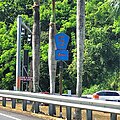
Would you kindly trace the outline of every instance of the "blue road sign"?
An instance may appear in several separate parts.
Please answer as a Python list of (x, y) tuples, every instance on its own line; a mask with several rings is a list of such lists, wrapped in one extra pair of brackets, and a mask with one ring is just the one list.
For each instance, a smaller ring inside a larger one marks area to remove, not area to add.
[(69, 53), (69, 51), (67, 50), (56, 50), (55, 53), (55, 59), (57, 60), (68, 61)]
[(60, 50), (64, 50), (68, 48), (67, 47), (69, 40), (69, 36), (64, 33), (61, 33), (57, 34), (54, 36), (56, 45), (56, 48)]

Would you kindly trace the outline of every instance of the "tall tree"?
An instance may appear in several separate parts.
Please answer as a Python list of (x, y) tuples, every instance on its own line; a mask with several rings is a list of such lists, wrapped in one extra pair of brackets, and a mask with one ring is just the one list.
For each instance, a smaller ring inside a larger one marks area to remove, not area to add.
[[(83, 59), (84, 47), (85, 31), (85, 0), (77, 0), (77, 25), (76, 29), (77, 27), (76, 33), (77, 31), (77, 85), (76, 90), (76, 94), (79, 98), (82, 94), (82, 81), (83, 65)], [(76, 114), (75, 119), (77, 120), (81, 120), (81, 111), (80, 109), (76, 109)]]
[(49, 26), (49, 52), (48, 56), (49, 68), (50, 82), (50, 93), (53, 93), (51, 94), (55, 93), (55, 83), (56, 71), (56, 67), (55, 52), (55, 45), (54, 36), (56, 32), (55, 17), (55, 0), (52, 0), (52, 14)]
[[(55, 93), (55, 85), (56, 71), (56, 67), (55, 52), (55, 43), (54, 36), (56, 32), (55, 17), (55, 0), (52, 0), (52, 13), (50, 22), (49, 27), (49, 51), (48, 49), (49, 52), (48, 57), (49, 69), (50, 83), (50, 93), (53, 94)], [(52, 115), (54, 114), (55, 110), (54, 111), (54, 106), (52, 105), (50, 105), (50, 109), (49, 114)]]
[(33, 62), (33, 92), (38, 92), (39, 90), (39, 75), (40, 71), (39, 73), (40, 61), (40, 30), (39, 25), (40, 27), (39, 22), (39, 3), (40, 5), (39, 0), (34, 0), (33, 10), (34, 10), (33, 16), (34, 18), (33, 28), (32, 35), (32, 48)]

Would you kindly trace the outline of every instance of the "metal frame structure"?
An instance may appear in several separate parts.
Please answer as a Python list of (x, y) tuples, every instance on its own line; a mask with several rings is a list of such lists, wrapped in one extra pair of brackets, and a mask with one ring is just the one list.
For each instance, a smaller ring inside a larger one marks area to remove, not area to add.
[(24, 27), (29, 33), (33, 33), (32, 32), (29, 28), (30, 27), (26, 26), (24, 22), (22, 22), (22, 17), (19, 15), (18, 14), (17, 21), (17, 48), (16, 61), (16, 90), (18, 90), (19, 92), (20, 88), (20, 84), (21, 70), (21, 54), (20, 56), (21, 48), (21, 28)]

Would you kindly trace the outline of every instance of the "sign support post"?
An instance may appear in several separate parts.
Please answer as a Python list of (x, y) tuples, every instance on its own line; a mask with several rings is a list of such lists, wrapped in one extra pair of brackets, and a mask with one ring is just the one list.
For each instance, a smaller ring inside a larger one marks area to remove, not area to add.
[[(61, 96), (62, 94), (62, 87), (63, 73), (63, 61), (67, 61), (68, 59), (69, 54), (68, 56), (69, 53), (67, 49), (66, 51), (69, 40), (69, 36), (64, 33), (58, 33), (60, 34), (56, 34), (55, 37), (56, 46), (57, 50), (55, 52), (55, 59), (60, 61), (59, 66), (59, 74), (60, 72), (59, 76), (60, 74), (59, 79), (59, 92)], [(60, 116), (58, 117), (62, 118), (62, 106), (60, 106)]]
[[(64, 62), (60, 61), (59, 70), (60, 74), (59, 81), (59, 92), (61, 96), (62, 94), (62, 86), (63, 74), (63, 63)], [(62, 106), (60, 106), (60, 118), (62, 118)]]

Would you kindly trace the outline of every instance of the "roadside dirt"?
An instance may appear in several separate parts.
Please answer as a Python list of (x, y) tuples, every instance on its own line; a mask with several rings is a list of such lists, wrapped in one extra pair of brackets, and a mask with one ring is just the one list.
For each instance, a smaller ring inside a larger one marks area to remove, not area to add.
[[(22, 111), (22, 105), (21, 103), (17, 103), (16, 108), (17, 109), (12, 109), (11, 106), (11, 101), (8, 102), (7, 100), (7, 104), (6, 107), (4, 107), (1, 105), (1, 101), (0, 103), (0, 109), (5, 109), (10, 111), (12, 110), (14, 112), (18, 112), (23, 114), (35, 116), (41, 118), (45, 120), (66, 120), (66, 108), (64, 107), (62, 107), (62, 117), (64, 118), (59, 118), (60, 114), (60, 107), (58, 106), (56, 106), (56, 116), (54, 117), (48, 115), (48, 106), (40, 106), (40, 113), (36, 114), (31, 112), (31, 104), (28, 104), (27, 107), (27, 111)], [(110, 115), (109, 113), (99, 112), (93, 111), (93, 120), (110, 120)], [(86, 111), (84, 110), (82, 110), (82, 120), (86, 120)], [(72, 117), (73, 119), (73, 115), (75, 110), (76, 109), (72, 108)], [(119, 114), (117, 120), (120, 120), (120, 116)]]

